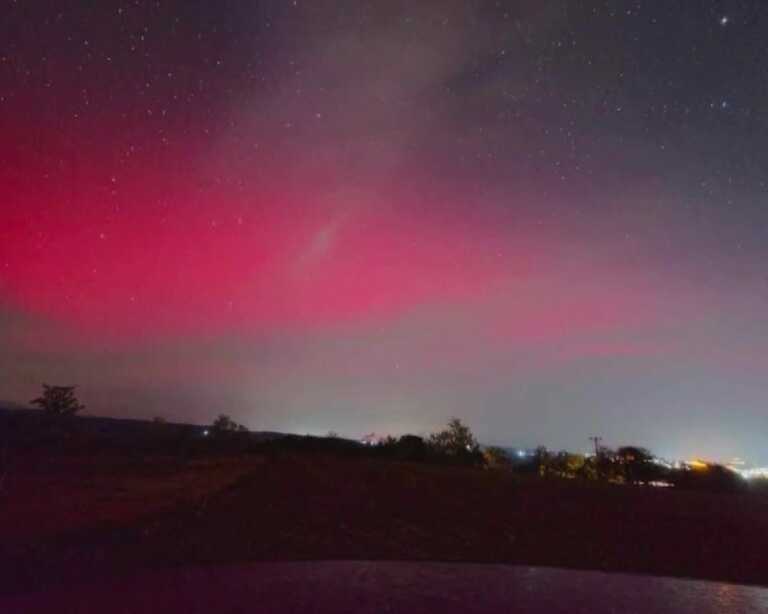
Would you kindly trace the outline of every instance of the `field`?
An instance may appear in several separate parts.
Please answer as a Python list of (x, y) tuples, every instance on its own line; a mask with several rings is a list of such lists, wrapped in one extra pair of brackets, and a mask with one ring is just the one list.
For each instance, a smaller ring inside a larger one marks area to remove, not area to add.
[(76, 445), (48, 451), (16, 449), (0, 495), (0, 591), (29, 590), (60, 582), (82, 581), (150, 567), (233, 563), (258, 560), (365, 559), (499, 562), (648, 573), (768, 585), (768, 497), (755, 493), (723, 494), (626, 487), (520, 477), (498, 471), (392, 461), (356, 455), (267, 447), (247, 453), (184, 454), (127, 453), (102, 447), (82, 455)]

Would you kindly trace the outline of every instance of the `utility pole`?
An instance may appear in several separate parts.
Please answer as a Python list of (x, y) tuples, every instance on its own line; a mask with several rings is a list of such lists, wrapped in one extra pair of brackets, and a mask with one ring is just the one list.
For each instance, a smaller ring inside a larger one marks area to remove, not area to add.
[(605, 479), (605, 469), (603, 461), (602, 463), (601, 450), (601, 445), (602, 437), (598, 436), (592, 436), (588, 438), (594, 443), (595, 454), (595, 458), (594, 465), (597, 477), (600, 481)]
[(590, 436), (589, 438), (594, 444), (595, 454), (596, 458), (600, 456), (600, 444), (602, 440), (602, 437), (598, 436)]

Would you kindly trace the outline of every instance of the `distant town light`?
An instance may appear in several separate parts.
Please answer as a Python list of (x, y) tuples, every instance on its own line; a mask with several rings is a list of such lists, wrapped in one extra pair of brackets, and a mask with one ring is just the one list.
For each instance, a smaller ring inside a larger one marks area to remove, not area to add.
[(693, 469), (704, 470), (709, 468), (709, 464), (703, 461), (697, 459), (687, 462), (686, 464)]

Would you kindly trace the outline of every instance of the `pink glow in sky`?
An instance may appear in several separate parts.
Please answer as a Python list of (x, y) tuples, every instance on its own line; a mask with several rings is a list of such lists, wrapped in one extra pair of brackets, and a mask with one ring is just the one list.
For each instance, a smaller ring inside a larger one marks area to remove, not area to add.
[[(756, 123), (765, 102), (743, 73), (719, 64), (743, 39), (718, 47), (706, 22), (683, 35), (670, 16), (602, 21), (602, 7), (561, 10), (558, 2), (522, 1), (504, 9), (461, 2), (267, 3), (227, 7), (185, 4), (58, 9), (56, 19), (31, 20), (16, 3), (0, 63), (0, 400), (27, 402), (44, 382), (78, 384), (92, 413), (203, 422), (223, 411), (254, 428), (345, 433), (428, 431), (454, 415), (466, 418), (484, 442), (581, 448), (596, 431), (610, 444), (637, 443), (671, 456), (700, 454), (696, 442), (715, 441), (713, 455), (760, 456), (767, 448), (765, 356), (768, 352), (764, 127)], [(686, 64), (691, 47), (711, 56)]]

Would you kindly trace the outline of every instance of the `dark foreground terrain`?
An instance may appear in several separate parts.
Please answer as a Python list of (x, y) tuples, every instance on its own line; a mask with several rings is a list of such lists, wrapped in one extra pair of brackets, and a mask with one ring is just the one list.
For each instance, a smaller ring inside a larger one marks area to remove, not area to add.
[(393, 560), (507, 563), (655, 574), (768, 585), (768, 497), (757, 493), (721, 494), (524, 478), (500, 471), (400, 462), (354, 455), (271, 445), (234, 454), (204, 452), (164, 454), (93, 446), (84, 454), (81, 444), (11, 449), (0, 496), (0, 593), (26, 592), (64, 583), (87, 581), (156, 568), (238, 564), (257, 561), (326, 560)]
[(693, 577), (768, 585), (768, 499), (755, 495), (730, 495), (585, 485), (572, 482), (521, 480), (497, 472), (296, 453), (184, 462), (159, 457), (126, 464), (104, 459), (59, 460), (44, 472), (21, 475), (7, 485), (0, 514), (2, 590), (40, 587), (53, 582), (157, 566), (277, 560), (365, 559), (505, 562)]

